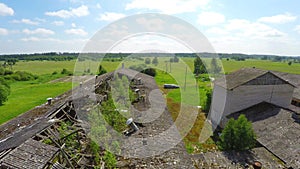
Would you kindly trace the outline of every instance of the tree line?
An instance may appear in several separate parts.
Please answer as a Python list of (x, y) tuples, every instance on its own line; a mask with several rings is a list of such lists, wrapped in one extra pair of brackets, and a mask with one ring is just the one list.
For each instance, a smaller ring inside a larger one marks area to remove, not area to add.
[(252, 59), (269, 60), (277, 62), (285, 62), (283, 61), (289, 62), (300, 63), (300, 56), (294, 56), (296, 57), (289, 56), (267, 55), (252, 54), (232, 53), (175, 53), (172, 54), (168, 53), (79, 53), (57, 52), (47, 52), (49, 53), (44, 53), (22, 54), (10, 54), (0, 55), (0, 61), (5, 61), (9, 59), (22, 60), (26, 60), (30, 61), (35, 60), (42, 60), (61, 61), (77, 59), (77, 58), (81, 61), (88, 59), (96, 60), (99, 58), (103, 58), (110, 61), (112, 60), (115, 61), (115, 59), (123, 59), (129, 56), (133, 58), (142, 58), (151, 56), (152, 57), (169, 57), (175, 55), (174, 59), (180, 57), (198, 57), (200, 56), (206, 58), (212, 58), (216, 57), (235, 60), (239, 61), (243, 61), (247, 59)]

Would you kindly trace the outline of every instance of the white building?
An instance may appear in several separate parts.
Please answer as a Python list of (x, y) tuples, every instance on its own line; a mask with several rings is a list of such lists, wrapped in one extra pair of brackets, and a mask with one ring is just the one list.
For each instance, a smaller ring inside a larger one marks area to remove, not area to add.
[(254, 68), (244, 68), (225, 76), (227, 78), (218, 79), (214, 82), (213, 97), (210, 115), (211, 120), (212, 124), (216, 127), (218, 125), (223, 127), (227, 121), (227, 116), (231, 114), (245, 109), (262, 102), (267, 102), (284, 108), (288, 108), (290, 106), (293, 95), (294, 88), (295, 86), (288, 81), (277, 75), (273, 72)]

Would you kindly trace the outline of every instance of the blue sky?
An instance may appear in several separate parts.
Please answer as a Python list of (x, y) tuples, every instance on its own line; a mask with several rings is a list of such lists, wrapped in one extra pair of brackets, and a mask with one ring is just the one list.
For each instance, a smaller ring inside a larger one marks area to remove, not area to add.
[[(271, 54), (295, 56), (300, 56), (300, 0), (294, 0), (285, 1), (281, 0), (246, 0), (242, 1), (230, 0), (116, 0), (100, 0), (102, 1), (91, 0), (0, 0), (0, 54), (15, 53), (54, 52), (80, 52), (91, 37), (98, 31), (117, 20), (131, 15), (151, 12), (171, 15), (182, 19), (191, 24), (204, 34), (207, 38), (214, 48), (216, 52), (258, 54)], [(140, 43), (136, 46), (143, 46), (146, 41), (141, 39), (133, 44)], [(157, 43), (162, 43), (161, 39), (157, 38)], [(173, 44), (166, 40), (163, 42)]]

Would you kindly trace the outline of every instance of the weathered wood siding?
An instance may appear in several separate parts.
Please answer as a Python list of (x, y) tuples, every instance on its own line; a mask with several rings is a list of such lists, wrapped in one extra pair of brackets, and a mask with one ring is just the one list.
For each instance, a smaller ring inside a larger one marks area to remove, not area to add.
[(228, 91), (227, 100), (228, 104), (226, 104), (225, 114), (227, 115), (244, 109), (262, 102), (264, 101), (267, 102), (272, 103), (279, 106), (288, 108), (291, 102), (294, 88), (290, 85), (286, 84), (282, 85), (246, 85), (240, 86), (231, 91)]
[(219, 124), (222, 128), (228, 120), (224, 117), (230, 114), (248, 108), (264, 101), (283, 107), (288, 108), (291, 103), (292, 98), (294, 89), (292, 85), (286, 84), (280, 85), (243, 85), (236, 88), (232, 90), (227, 90), (224, 88), (217, 85), (214, 86), (213, 97), (211, 111), (211, 120), (213, 124), (220, 122), (221, 117), (221, 123)]
[(214, 127), (215, 127), (220, 124), (219, 123), (222, 117), (223, 112), (225, 112), (225, 107), (227, 94), (227, 90), (220, 86), (216, 85), (215, 85), (213, 89), (212, 104), (211, 103), (210, 115), (210, 119)]

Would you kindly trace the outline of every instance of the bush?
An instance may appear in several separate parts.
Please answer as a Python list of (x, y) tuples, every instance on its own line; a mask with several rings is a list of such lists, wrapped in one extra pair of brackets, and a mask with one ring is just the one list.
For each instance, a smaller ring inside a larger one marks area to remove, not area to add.
[(5, 75), (9, 75), (13, 74), (13, 71), (5, 69), (4, 74)]
[(142, 64), (138, 65), (133, 65), (128, 68), (131, 69), (135, 70), (139, 72), (142, 72), (144, 68), (145, 69), (147, 66), (145, 64)]
[(5, 70), (1, 65), (0, 67), (0, 75), (4, 75), (5, 71)]
[(0, 105), (3, 105), (4, 102), (8, 100), (8, 97), (10, 93), (10, 88), (2, 84), (0, 84)]
[(145, 60), (145, 64), (150, 64), (151, 63), (151, 59), (150, 58), (146, 58)]
[(152, 68), (148, 68), (144, 70), (143, 69), (142, 73), (155, 77), (156, 75), (156, 70)]
[(18, 71), (14, 73), (15, 74), (10, 75), (11, 79), (18, 81), (26, 81), (33, 80), (38, 78), (38, 76), (36, 76), (28, 72), (22, 71)]
[(175, 62), (179, 62), (179, 58), (176, 56), (175, 56), (173, 61)]
[(156, 57), (152, 60), (152, 65), (153, 63), (156, 67), (158, 64), (158, 58)]
[(98, 75), (101, 75), (107, 73), (107, 70), (103, 67), (101, 66), (103, 65), (99, 65), (98, 71)]
[(116, 166), (117, 161), (115, 155), (108, 151), (105, 151), (103, 158), (103, 159), (105, 162), (107, 168), (112, 169), (110, 168), (115, 168)]
[(194, 148), (192, 144), (191, 143), (187, 143), (186, 145), (186, 149), (189, 154), (193, 153), (194, 152)]
[(67, 74), (68, 76), (72, 76), (74, 74), (72, 72), (67, 70), (68, 69), (63, 68), (61, 72), (61, 74)]
[(237, 151), (243, 150), (247, 150), (253, 148), (255, 145), (255, 135), (254, 131), (252, 127), (252, 123), (247, 120), (246, 116), (242, 114), (236, 121), (232, 118), (229, 120), (224, 128), (220, 137), (220, 142), (218, 143), (221, 149), (226, 150), (239, 150)]
[(205, 111), (203, 112), (209, 113), (210, 108), (211, 106), (212, 94), (212, 90), (210, 89), (206, 89), (206, 100), (203, 110)]

